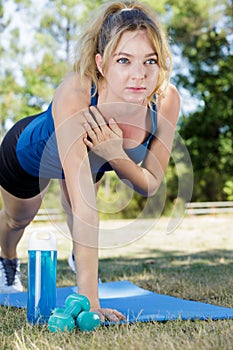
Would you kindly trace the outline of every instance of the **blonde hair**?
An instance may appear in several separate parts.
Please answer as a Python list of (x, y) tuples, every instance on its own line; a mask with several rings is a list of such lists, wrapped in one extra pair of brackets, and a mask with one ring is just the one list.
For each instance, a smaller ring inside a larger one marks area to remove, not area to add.
[(98, 52), (103, 56), (103, 71), (108, 60), (115, 50), (124, 31), (133, 31), (143, 29), (147, 30), (147, 34), (158, 55), (159, 74), (157, 84), (153, 92), (148, 99), (149, 103), (154, 100), (153, 95), (162, 96), (166, 88), (169, 83), (172, 66), (172, 62), (170, 50), (167, 41), (166, 36), (156, 16), (151, 9), (146, 6), (135, 1), (124, 0), (107, 3), (99, 7), (97, 12), (87, 25), (87, 27), (81, 35), (78, 43), (75, 63), (74, 64), (74, 70), (79, 73), (81, 77), (81, 81), (88, 77), (97, 86), (98, 81), (101, 77), (96, 65), (95, 57)]

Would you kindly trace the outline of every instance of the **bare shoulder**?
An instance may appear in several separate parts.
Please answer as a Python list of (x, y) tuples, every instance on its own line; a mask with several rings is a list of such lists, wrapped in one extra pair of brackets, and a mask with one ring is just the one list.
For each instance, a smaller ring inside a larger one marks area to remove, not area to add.
[(84, 108), (88, 107), (90, 100), (91, 82), (87, 80), (81, 83), (80, 74), (72, 72), (65, 77), (56, 90), (54, 95), (53, 102), (53, 113), (54, 119), (63, 119), (70, 116)]
[(173, 124), (176, 124), (178, 119), (180, 108), (180, 97), (179, 93), (177, 89), (173, 84), (169, 84), (165, 95), (161, 102), (161, 104), (159, 108), (159, 113), (160, 113)]
[(174, 99), (176, 99), (180, 100), (179, 93), (177, 89), (174, 85), (170, 83), (167, 90), (167, 94), (166, 95), (171, 98)]
[(58, 88), (69, 88), (75, 91), (86, 91), (87, 87), (87, 85), (91, 85), (89, 80), (87, 79), (82, 82), (81, 81), (80, 74), (76, 72), (72, 71), (65, 76)]

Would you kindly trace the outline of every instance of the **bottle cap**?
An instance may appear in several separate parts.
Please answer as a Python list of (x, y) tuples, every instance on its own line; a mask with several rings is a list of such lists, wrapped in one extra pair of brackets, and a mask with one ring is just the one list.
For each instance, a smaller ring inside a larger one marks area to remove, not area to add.
[(54, 233), (50, 232), (46, 233), (40, 232), (33, 232), (30, 237), (28, 245), (28, 250), (30, 251), (34, 250), (47, 251), (56, 251), (57, 249), (56, 237), (55, 237)]

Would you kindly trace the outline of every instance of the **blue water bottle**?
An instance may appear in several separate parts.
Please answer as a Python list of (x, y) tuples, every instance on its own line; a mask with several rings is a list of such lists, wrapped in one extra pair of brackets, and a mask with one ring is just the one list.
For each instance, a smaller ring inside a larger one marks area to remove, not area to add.
[(34, 231), (29, 240), (28, 249), (28, 285), (27, 308), (27, 318), (29, 323), (36, 324), (43, 324), (47, 322), (51, 314), (51, 312), (56, 306), (56, 276), (57, 254), (56, 240), (53, 233), (49, 233), (45, 235)]

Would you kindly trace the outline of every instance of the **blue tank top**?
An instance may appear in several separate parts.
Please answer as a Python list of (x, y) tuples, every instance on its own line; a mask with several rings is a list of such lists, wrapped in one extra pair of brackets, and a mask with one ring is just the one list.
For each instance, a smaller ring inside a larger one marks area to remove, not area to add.
[[(17, 157), (23, 169), (30, 174), (36, 177), (47, 178), (53, 178), (64, 179), (64, 174), (60, 160), (52, 115), (52, 101), (47, 110), (34, 118), (25, 128), (17, 141), (16, 150)], [(149, 145), (151, 139), (155, 133), (157, 128), (157, 114), (156, 105), (152, 105), (154, 110), (150, 109), (150, 114), (152, 125), (151, 133), (145, 142), (134, 148), (130, 149), (125, 149), (126, 154), (137, 164), (141, 162), (145, 158)], [(94, 154), (94, 152), (88, 152), (91, 169), (93, 175), (100, 175), (107, 171), (111, 171), (113, 167), (102, 158)], [(90, 105), (97, 105), (98, 99), (97, 93), (91, 100)]]

